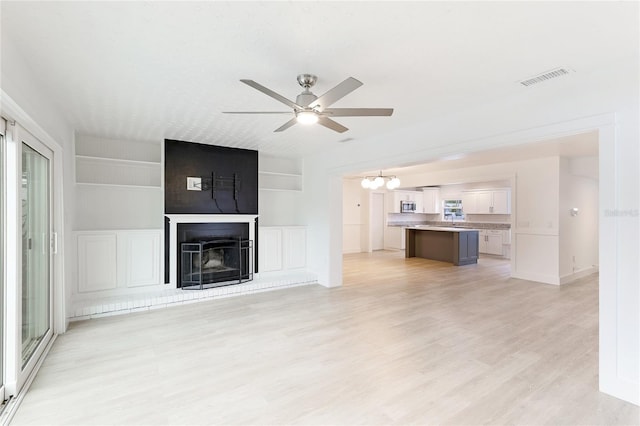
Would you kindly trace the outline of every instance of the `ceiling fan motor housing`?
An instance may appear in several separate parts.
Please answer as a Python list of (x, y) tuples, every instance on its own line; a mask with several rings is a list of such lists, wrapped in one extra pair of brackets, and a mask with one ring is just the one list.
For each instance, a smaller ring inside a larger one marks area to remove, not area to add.
[(296, 100), (296, 104), (305, 107), (309, 105), (309, 104), (317, 99), (317, 96), (309, 91), (305, 91), (297, 96)]

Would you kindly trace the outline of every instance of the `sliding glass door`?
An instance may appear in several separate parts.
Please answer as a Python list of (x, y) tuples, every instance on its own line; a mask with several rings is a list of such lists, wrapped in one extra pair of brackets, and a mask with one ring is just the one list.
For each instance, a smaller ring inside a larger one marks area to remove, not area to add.
[(22, 141), (22, 164), (20, 200), (21, 204), (22, 237), (21, 322), (21, 361), (23, 370), (51, 328), (50, 232), (51, 228), (50, 183), (50, 160), (47, 155)]
[(6, 121), (0, 117), (0, 402), (5, 400), (4, 384), (5, 374), (4, 356), (5, 344), (4, 340), (5, 336), (5, 300), (6, 278), (6, 267), (5, 263), (6, 255), (6, 231), (5, 212), (6, 182), (5, 178), (6, 170), (5, 160), (6, 146)]
[(52, 210), (52, 184), (53, 152), (46, 146), (17, 124), (8, 122), (4, 143), (3, 175), (4, 209), (2, 240), (5, 248), (3, 255), (4, 309), (4, 347), (2, 353), (4, 364), (5, 395), (16, 395), (38, 363), (53, 336), (52, 293), (53, 286), (51, 241), (53, 217)]

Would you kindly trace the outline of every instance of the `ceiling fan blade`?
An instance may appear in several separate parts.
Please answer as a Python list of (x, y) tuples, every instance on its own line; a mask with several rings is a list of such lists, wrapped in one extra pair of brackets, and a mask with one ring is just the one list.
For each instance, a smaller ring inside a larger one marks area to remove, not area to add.
[(326, 114), (332, 117), (361, 116), (391, 116), (394, 110), (393, 108), (329, 108), (322, 111), (323, 114)]
[(320, 116), (318, 121), (318, 125), (319, 124), (326, 127), (339, 133), (342, 133), (348, 130), (346, 127), (329, 118), (322, 116)]
[(232, 114), (292, 114), (292, 112), (290, 111), (283, 112), (267, 111), (263, 111), (259, 112), (255, 111), (224, 111), (221, 113)]
[(322, 109), (326, 108), (335, 102), (353, 91), (364, 84), (351, 76), (309, 104), (308, 107), (313, 108), (318, 107)]
[(271, 97), (292, 108), (298, 109), (302, 109), (302, 107), (293, 102), (279, 94), (259, 84), (252, 80), (242, 79), (240, 81), (254, 88)]
[(274, 131), (275, 132), (281, 132), (287, 129), (297, 123), (297, 119), (298, 118), (294, 117), (283, 125)]

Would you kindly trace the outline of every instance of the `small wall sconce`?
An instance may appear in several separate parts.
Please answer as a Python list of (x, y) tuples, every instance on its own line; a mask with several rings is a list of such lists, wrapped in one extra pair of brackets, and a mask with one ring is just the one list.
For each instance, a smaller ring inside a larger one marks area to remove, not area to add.
[(575, 208), (570, 209), (570, 215), (573, 216), (577, 216), (579, 212), (579, 209), (577, 207), (573, 207)]

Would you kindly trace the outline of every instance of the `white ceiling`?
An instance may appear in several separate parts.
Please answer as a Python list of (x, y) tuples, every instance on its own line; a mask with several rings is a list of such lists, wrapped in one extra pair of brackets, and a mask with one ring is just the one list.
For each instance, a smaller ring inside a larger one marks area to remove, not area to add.
[[(549, 157), (563, 157), (572, 159), (581, 158), (593, 158), (599, 156), (599, 139), (597, 130), (578, 134), (546, 140), (481, 151), (461, 153), (454, 156), (435, 158), (429, 162), (420, 162), (414, 165), (409, 165), (405, 167), (389, 168), (384, 169), (384, 175), (403, 175), (420, 174), (444, 170), (459, 169), (477, 166), (510, 162)], [(377, 175), (380, 170), (368, 170), (355, 175), (346, 176), (347, 178), (360, 179), (366, 175)], [(598, 170), (594, 170), (592, 177), (597, 177)]]
[[(346, 138), (361, 139), (399, 129), (508, 96), (535, 96), (536, 86), (524, 88), (517, 81), (562, 65), (577, 72), (545, 84), (564, 84), (578, 73), (596, 73), (619, 61), (637, 60), (637, 6), (621, 2), (46, 2), (1, 2), (2, 43), (11, 42), (21, 50), (38, 86), (54, 100), (77, 133), (140, 140), (178, 139), (259, 150), (276, 155), (301, 156), (334, 147)], [(275, 115), (224, 115), (223, 110), (282, 110), (280, 103), (237, 81), (242, 78), (254, 80), (292, 99), (300, 92), (295, 75), (310, 72), (319, 76), (314, 92), (319, 95), (351, 75), (365, 84), (333, 106), (338, 107), (394, 107), (393, 117), (350, 117), (337, 120), (351, 129), (342, 135), (320, 126), (304, 127), (298, 125), (282, 133), (272, 132), (289, 118)]]

